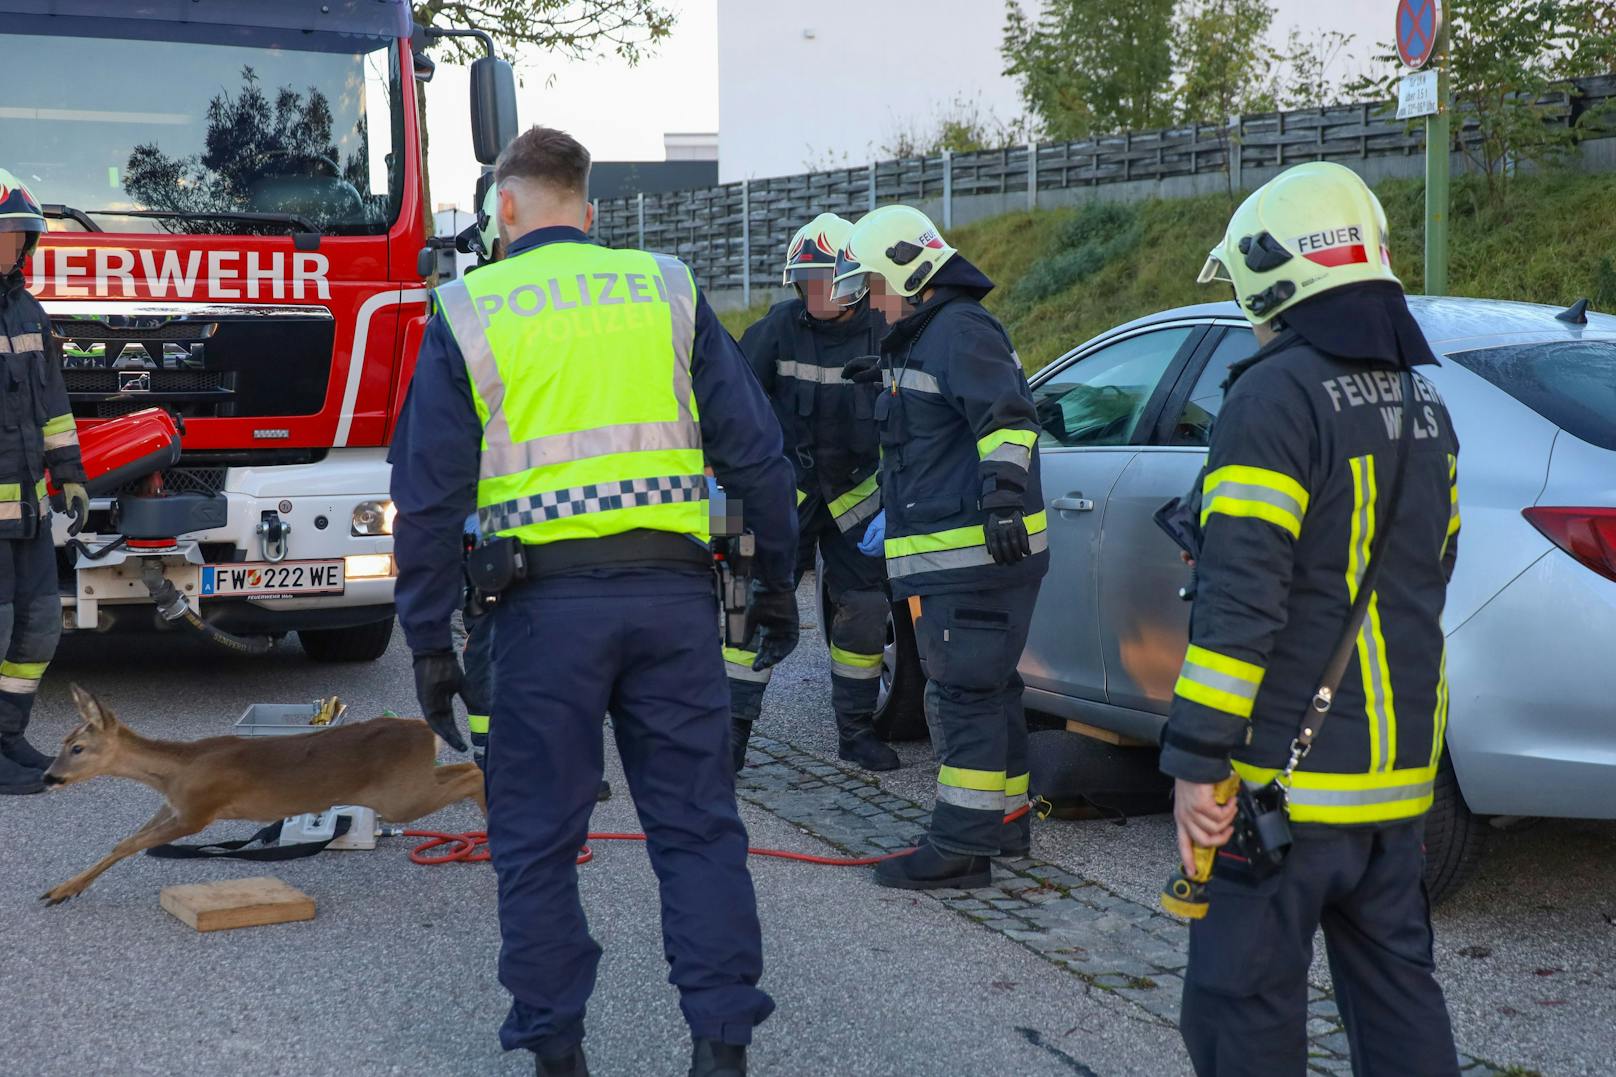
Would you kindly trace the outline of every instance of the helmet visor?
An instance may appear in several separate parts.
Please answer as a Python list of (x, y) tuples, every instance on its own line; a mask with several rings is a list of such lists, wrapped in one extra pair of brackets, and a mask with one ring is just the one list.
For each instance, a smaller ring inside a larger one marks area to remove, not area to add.
[(810, 280), (830, 280), (834, 273), (834, 266), (829, 264), (809, 264), (788, 265), (784, 272), (785, 283), (789, 285)]
[(1214, 253), (1208, 257), (1197, 278), (1197, 283), (1203, 285), (1220, 282), (1233, 286), (1234, 282), (1222, 260)]
[(843, 277), (835, 281), (830, 296), (832, 302), (841, 307), (852, 307), (859, 303), (869, 292), (869, 272), (857, 272)]

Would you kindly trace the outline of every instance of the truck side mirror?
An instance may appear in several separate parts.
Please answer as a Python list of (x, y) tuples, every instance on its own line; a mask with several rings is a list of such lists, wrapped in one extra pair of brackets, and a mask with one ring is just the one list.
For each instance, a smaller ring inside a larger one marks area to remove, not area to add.
[(482, 165), (493, 165), (502, 149), (517, 135), (517, 111), (514, 72), (509, 63), (491, 56), (485, 56), (474, 61), (470, 66), (471, 122), (475, 156)]

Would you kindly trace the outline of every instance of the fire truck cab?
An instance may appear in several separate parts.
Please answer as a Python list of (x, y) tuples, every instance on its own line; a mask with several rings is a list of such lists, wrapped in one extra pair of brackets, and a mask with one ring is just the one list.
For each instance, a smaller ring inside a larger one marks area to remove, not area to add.
[[(0, 105), (0, 158), (44, 204), (51, 229), (25, 268), (58, 337), (68, 394), (81, 431), (153, 406), (170, 412), (184, 431), (178, 463), (94, 499), (87, 533), (68, 545), (64, 517), (56, 517), (65, 628), (104, 631), (170, 628), (142, 581), (151, 559), (203, 620), (229, 634), (277, 637), (293, 631), (316, 660), (369, 660), (382, 655), (392, 634), (394, 569), (387, 447), (426, 320), (431, 251), (416, 86), (433, 67), (421, 51), (434, 34), (412, 23), (408, 0), (154, 0), (136, 5), (108, 0), (0, 0), (0, 49), (7, 87)], [(489, 56), (473, 74), (473, 126), (484, 165), (516, 126), (510, 68)], [(175, 534), (135, 536), (125, 524), (166, 520)], [(162, 499), (159, 513), (130, 513), (119, 499)]]

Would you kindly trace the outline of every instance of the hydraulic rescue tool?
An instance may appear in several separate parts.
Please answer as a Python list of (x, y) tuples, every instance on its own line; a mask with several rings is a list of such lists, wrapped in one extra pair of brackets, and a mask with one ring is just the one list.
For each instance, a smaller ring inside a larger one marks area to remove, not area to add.
[[(1206, 885), (1210, 878), (1216, 853), (1216, 848), (1195, 845), (1193, 849), (1195, 872), (1187, 876), (1182, 869), (1176, 871), (1160, 895), (1161, 906), (1169, 913), (1188, 919), (1196, 920), (1204, 918), (1209, 908)], [(1232, 773), (1214, 786), (1214, 798), (1217, 804), (1224, 805), (1237, 795), (1240, 785), (1239, 775)]]

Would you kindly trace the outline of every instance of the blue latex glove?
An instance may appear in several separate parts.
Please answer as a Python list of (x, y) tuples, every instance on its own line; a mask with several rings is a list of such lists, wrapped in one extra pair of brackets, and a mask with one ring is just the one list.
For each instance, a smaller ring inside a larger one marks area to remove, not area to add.
[(859, 543), (858, 547), (861, 553), (871, 557), (882, 557), (884, 552), (885, 526), (885, 514), (884, 509), (879, 512), (869, 521), (864, 536)]

